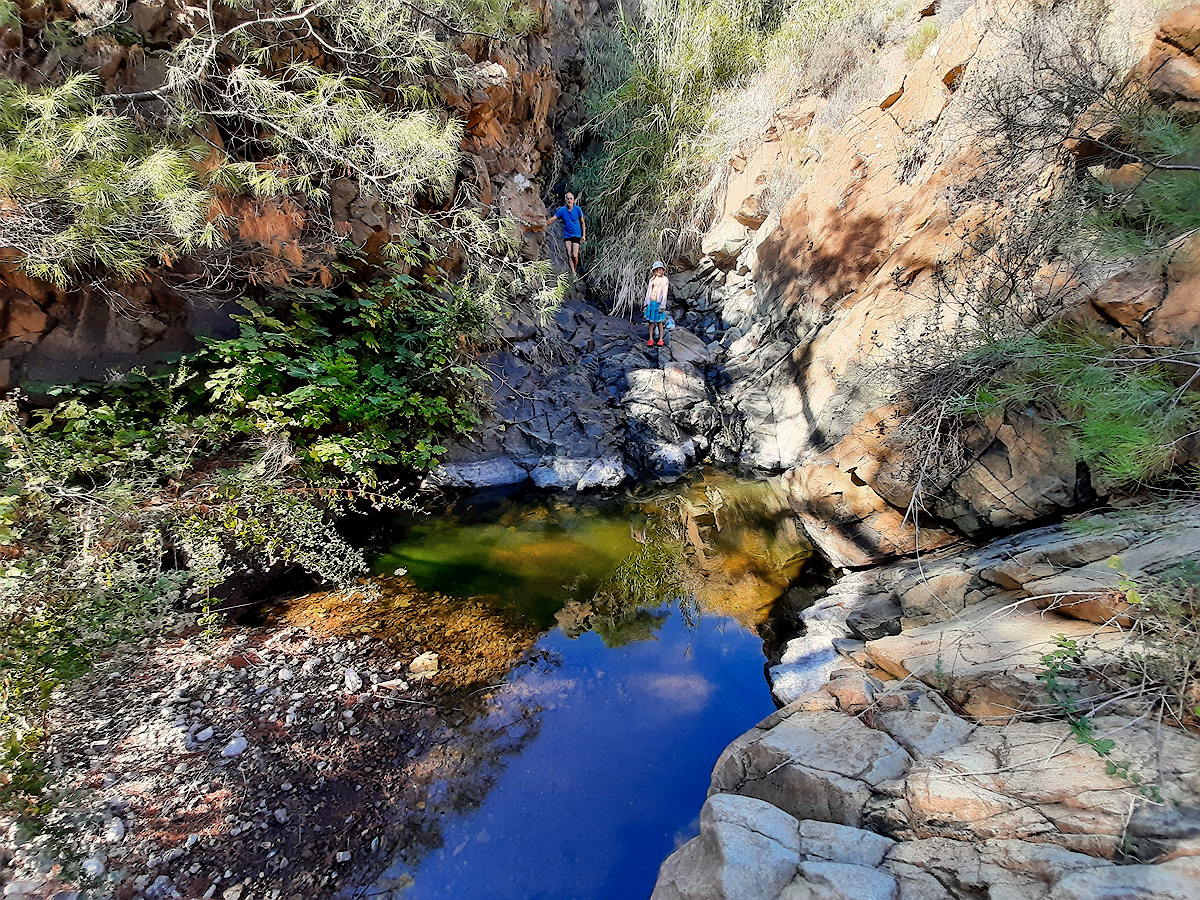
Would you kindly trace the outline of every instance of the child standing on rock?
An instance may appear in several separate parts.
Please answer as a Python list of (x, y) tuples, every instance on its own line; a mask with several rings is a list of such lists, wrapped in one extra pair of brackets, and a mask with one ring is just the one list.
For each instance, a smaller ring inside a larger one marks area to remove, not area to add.
[[(645, 300), (645, 318), (648, 322), (649, 336), (647, 346), (664, 346), (663, 335), (663, 324), (666, 318), (666, 311), (669, 282), (665, 272), (665, 267), (662, 261), (654, 261), (651, 278), (648, 287)], [(657, 343), (654, 336), (656, 328), (658, 334)]]

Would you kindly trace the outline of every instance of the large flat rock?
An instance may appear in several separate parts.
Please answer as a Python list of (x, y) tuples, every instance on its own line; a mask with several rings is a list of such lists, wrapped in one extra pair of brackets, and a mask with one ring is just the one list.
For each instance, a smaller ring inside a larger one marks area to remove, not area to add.
[(1045, 668), (1041, 657), (1055, 648), (1060, 637), (1088, 642), (1098, 654), (1117, 647), (1127, 638), (1121, 631), (1041, 610), (1031, 602), (989, 602), (969, 608), (952, 621), (932, 623), (867, 643), (867, 653), (874, 664), (897, 678), (914, 677), (945, 693), (969, 713), (982, 721), (1003, 721), (1048, 703), (1050, 698), (1035, 676)]

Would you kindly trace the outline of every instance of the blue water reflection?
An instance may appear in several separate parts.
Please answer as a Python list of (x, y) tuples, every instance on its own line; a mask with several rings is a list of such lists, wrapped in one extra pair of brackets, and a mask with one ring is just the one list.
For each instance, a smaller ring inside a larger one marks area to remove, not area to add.
[[(626, 498), (599, 505), (511, 500), (495, 508), (424, 520), (376, 561), (380, 572), (402, 571), (424, 590), (485, 598), (500, 611), (545, 633), (502, 686), (480, 697), (483, 705), (456, 734), (478, 766), (463, 766), (464, 777), (474, 778), (469, 802), (453, 802), (454, 786), (444, 785), (445, 803), (431, 796), (429, 835), (436, 848), (404, 847), (373, 884), (352, 894), (401, 900), (627, 900), (648, 897), (664, 857), (694, 834), (714, 763), (725, 745), (774, 710), (764, 672), (763, 641), (752, 629), (763, 623), (770, 605), (796, 578), (809, 553), (786, 504), (769, 485), (718, 477), (648, 498)], [(661, 599), (681, 591), (688, 601), (665, 603)]]
[(559, 658), (559, 665), (522, 667), (496, 699), (493, 715), (503, 717), (508, 704), (542, 707), (540, 734), (518, 755), (510, 759), (479, 808), (443, 823), (444, 845), (411, 868), (398, 862), (380, 879), (379, 887), (414, 881), (402, 895), (405, 899), (470, 898), (477, 900), (624, 900), (649, 896), (660, 864), (675, 847), (698, 832), (696, 817), (705, 797), (712, 765), (725, 745), (774, 709), (763, 674), (761, 639), (731, 619), (703, 616), (691, 626), (674, 606), (653, 638), (610, 649), (595, 632), (572, 639), (556, 628), (542, 638), (538, 647)]

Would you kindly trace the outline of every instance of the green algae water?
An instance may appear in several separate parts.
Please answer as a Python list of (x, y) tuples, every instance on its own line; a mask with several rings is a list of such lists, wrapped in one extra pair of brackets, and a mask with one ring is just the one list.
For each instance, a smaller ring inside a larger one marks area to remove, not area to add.
[(485, 598), (494, 608), (544, 633), (500, 686), (484, 695), (483, 709), (464, 728), (482, 736), (486, 791), (469, 804), (438, 811), (438, 845), (395, 849), (372, 880), (344, 896), (418, 900), (471, 897), (475, 900), (619, 900), (649, 897), (662, 860), (696, 832), (712, 768), (724, 746), (775, 709), (764, 674), (763, 640), (758, 631), (775, 599), (802, 575), (809, 551), (785, 507), (766, 485), (709, 479), (682, 489), (595, 503), (526, 498), (460, 508), (451, 516), (420, 522), (375, 562), (380, 575), (403, 570), (421, 589), (461, 597)]
[(520, 620), (548, 629), (555, 624), (555, 616), (569, 598), (592, 595), (602, 579), (638, 547), (620, 505), (573, 508), (561, 503), (532, 505), (510, 501), (499, 509), (465, 510), (457, 517), (429, 520), (414, 526), (404, 542), (379, 558), (373, 567), (382, 575), (403, 569), (419, 588), (455, 596), (489, 597)]

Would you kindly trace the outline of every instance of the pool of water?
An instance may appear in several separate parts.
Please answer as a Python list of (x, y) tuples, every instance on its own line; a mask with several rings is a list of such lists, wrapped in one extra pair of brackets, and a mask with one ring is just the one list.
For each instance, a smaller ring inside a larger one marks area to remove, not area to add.
[(780, 507), (758, 486), (712, 480), (680, 492), (590, 506), (519, 502), (424, 521), (376, 561), (380, 574), (403, 570), (420, 588), (452, 595), (482, 597), (506, 614), (544, 630), (535, 647), (492, 694), (470, 726), (500, 748), (483, 797), (441, 821), (441, 846), (415, 854), (403, 853), (357, 896), (491, 900), (627, 900), (649, 896), (663, 858), (699, 831), (697, 819), (715, 761), (726, 744), (775, 709), (765, 677), (762, 639), (756, 631), (773, 601), (798, 575), (808, 552)]

